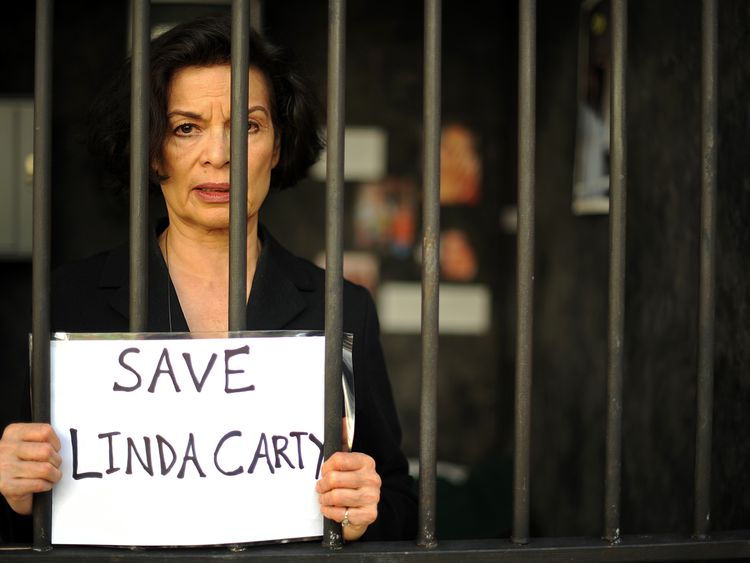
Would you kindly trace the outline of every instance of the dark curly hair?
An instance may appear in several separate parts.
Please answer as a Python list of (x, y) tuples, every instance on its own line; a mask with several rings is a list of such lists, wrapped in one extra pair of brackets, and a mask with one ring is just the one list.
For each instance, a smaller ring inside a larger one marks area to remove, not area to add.
[[(271, 116), (280, 146), (279, 164), (271, 172), (271, 188), (280, 189), (292, 186), (298, 182), (317, 159), (323, 146), (319, 132), (320, 116), (320, 104), (305, 79), (296, 71), (284, 52), (252, 30), (248, 37), (250, 66), (262, 72), (268, 81), (271, 95)], [(227, 17), (211, 17), (198, 19), (178, 25), (151, 42), (150, 53), (150, 93), (149, 162), (158, 162), (168, 130), (167, 101), (170, 82), (177, 71), (188, 66), (207, 66), (231, 63), (231, 23)], [(129, 186), (130, 131), (130, 64), (129, 59), (114, 79), (103, 91), (93, 106), (89, 118), (89, 149), (109, 175), (111, 183), (116, 189), (126, 191)], [(160, 179), (153, 168), (149, 177), (150, 189), (158, 189)]]

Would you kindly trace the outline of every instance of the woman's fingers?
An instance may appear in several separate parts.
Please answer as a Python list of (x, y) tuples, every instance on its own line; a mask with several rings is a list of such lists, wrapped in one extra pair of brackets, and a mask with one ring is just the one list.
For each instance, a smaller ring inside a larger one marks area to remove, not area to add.
[(42, 442), (19, 442), (17, 449), (17, 453), (18, 459), (25, 461), (47, 462), (55, 467), (60, 467), (63, 459), (50, 443)]
[(0, 440), (0, 491), (15, 511), (25, 515), (31, 512), (33, 494), (50, 490), (55, 483), (59, 481), (62, 475), (60, 471), (62, 460), (59, 454), (60, 442), (51, 426), (43, 423), (20, 423), (7, 426)]
[(2, 437), (2, 441), (27, 442), (47, 442), (53, 447), (55, 451), (59, 451), (61, 447), (60, 441), (56, 434), (50, 425), (45, 423), (14, 423), (7, 426), (4, 431)]
[(380, 497), (380, 488), (375, 486), (367, 486), (358, 488), (336, 488), (319, 495), (319, 501), (322, 506), (355, 507), (364, 506), (370, 504), (378, 505)]
[(19, 471), (16, 480), (44, 480), (52, 484), (57, 483), (63, 475), (58, 467), (48, 462), (21, 461), (19, 464)]
[(324, 463), (321, 469), (321, 478), (318, 482), (316, 489), (320, 494), (336, 488), (357, 488), (365, 486), (375, 486), (380, 487), (380, 478), (376, 471), (374, 460), (365, 454), (359, 453), (353, 453), (337, 452)]
[(323, 493), (333, 489), (342, 488), (352, 489), (367, 486), (380, 486), (380, 479), (374, 468), (366, 468), (357, 470), (332, 470), (323, 475), (319, 481), (317, 488), (318, 492)]
[(34, 493), (45, 492), (51, 490), (56, 481), (46, 478), (13, 478), (8, 483), (8, 491), (5, 495), (7, 499), (21, 498)]
[(343, 530), (344, 538), (348, 541), (358, 539), (377, 518), (377, 507), (380, 497), (381, 479), (376, 470), (375, 461), (371, 457), (361, 453), (337, 452), (324, 463), (321, 469), (321, 477), (316, 486), (322, 513), (325, 517), (344, 524)]
[(344, 471), (352, 471), (364, 468), (370, 468), (375, 469), (375, 462), (373, 458), (365, 454), (357, 452), (336, 452), (327, 460), (326, 460), (321, 468), (321, 474), (324, 475), (329, 471), (335, 470)]
[(349, 520), (347, 526), (358, 527), (365, 527), (374, 522), (377, 517), (377, 511), (376, 507), (350, 508), (325, 506), (321, 508), (321, 512), (325, 517), (338, 522), (343, 522), (345, 514)]
[(358, 489), (372, 487), (380, 490), (381, 480), (375, 469), (375, 462), (371, 457), (360, 453), (349, 453), (337, 452), (324, 463), (321, 470), (321, 478), (316, 485), (317, 493), (324, 494), (335, 489)]

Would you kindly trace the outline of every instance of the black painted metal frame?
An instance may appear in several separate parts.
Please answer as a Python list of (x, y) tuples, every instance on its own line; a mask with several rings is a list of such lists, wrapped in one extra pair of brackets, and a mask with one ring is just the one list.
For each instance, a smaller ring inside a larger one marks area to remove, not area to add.
[[(694, 536), (623, 536), (620, 532), (621, 421), (622, 414), (626, 208), (626, 130), (627, 0), (612, 0), (612, 158), (610, 232), (610, 303), (605, 492), (603, 538), (529, 538), (529, 499), (533, 302), (535, 144), (536, 0), (519, 0), (519, 116), (518, 197), (519, 201), (516, 407), (513, 539), (438, 542), (435, 533), (435, 497), (437, 414), (436, 409), (439, 290), (439, 138), (440, 134), (441, 0), (425, 0), (424, 95), (424, 236), (422, 338), (422, 401), (420, 439), (420, 527), (417, 542), (354, 543), (343, 548), (340, 525), (327, 520), (323, 542), (252, 548), (139, 549), (51, 547), (51, 495), (42, 493), (34, 498), (34, 546), (0, 547), (2, 558), (29, 561), (185, 561), (248, 560), (353, 561), (669, 561), (750, 558), (750, 530), (710, 532), (710, 466), (712, 426), (717, 133), (717, 0), (703, 0), (703, 18), (701, 259), (695, 485)], [(329, 0), (329, 91), (327, 208), (326, 435), (339, 432), (342, 310), (345, 52), (346, 0)], [(34, 157), (33, 342), (46, 343), (50, 331), (49, 310), (52, 29), (53, 0), (37, 0)], [(147, 316), (145, 241), (147, 237), (149, 0), (133, 0), (131, 215), (131, 330), (144, 330)], [(229, 325), (232, 330), (243, 330), (246, 289), (246, 220), (243, 202), (247, 193), (246, 80), (232, 81), (230, 296)], [(49, 346), (35, 345), (32, 352), (33, 418), (37, 421), (50, 421)], [(233, 0), (232, 76), (248, 76), (247, 36), (250, 20), (249, 0)], [(327, 457), (337, 450), (337, 439), (325, 445)]]
[(718, 560), (750, 558), (750, 531), (745, 530), (737, 533), (715, 533), (711, 540), (701, 540), (685, 536), (662, 535), (658, 536), (622, 536), (620, 542), (614, 543), (594, 538), (533, 538), (525, 545), (516, 544), (507, 539), (485, 540), (441, 541), (439, 545), (431, 549), (422, 548), (411, 542), (372, 542), (352, 543), (339, 550), (324, 549), (316, 542), (275, 546), (257, 546), (238, 553), (227, 548), (153, 549), (138, 549), (57, 547), (50, 553), (38, 553), (29, 548), (12, 552), (0, 552), (3, 557), (20, 561), (45, 563), (51, 560), (75, 563), (141, 561), (157, 562), (274, 561), (319, 562), (334, 561), (338, 563), (353, 562), (361, 563), (400, 562), (453, 563), (464, 560), (476, 563), (504, 562), (535, 563), (592, 562), (632, 562)]

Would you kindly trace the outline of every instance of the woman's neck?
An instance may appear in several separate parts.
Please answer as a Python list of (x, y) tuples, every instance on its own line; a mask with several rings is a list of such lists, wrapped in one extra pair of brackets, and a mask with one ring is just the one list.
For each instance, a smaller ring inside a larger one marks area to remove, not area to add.
[[(173, 221), (159, 237), (159, 244), (166, 263), (169, 275), (177, 294), (190, 331), (226, 331), (228, 327), (229, 251), (229, 234), (227, 230), (209, 231), (187, 228), (178, 221)], [(246, 298), (249, 299), (253, 279), (260, 252), (257, 219), (252, 222), (248, 221)]]
[[(178, 221), (170, 221), (169, 225), (159, 237), (159, 245), (170, 269), (170, 273), (187, 270), (194, 275), (209, 277), (215, 281), (228, 280), (229, 270), (229, 233), (228, 229), (214, 230), (207, 230), (190, 227)], [(258, 235), (257, 220), (252, 222), (248, 221), (247, 230), (247, 265), (249, 280), (251, 280), (260, 252), (260, 241)]]

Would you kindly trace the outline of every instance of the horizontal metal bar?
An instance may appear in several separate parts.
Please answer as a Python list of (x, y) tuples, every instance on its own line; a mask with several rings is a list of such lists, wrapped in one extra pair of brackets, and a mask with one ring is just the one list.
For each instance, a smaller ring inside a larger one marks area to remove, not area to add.
[(476, 540), (443, 540), (435, 549), (427, 550), (415, 546), (413, 542), (362, 542), (349, 544), (339, 551), (324, 550), (317, 542), (251, 547), (241, 552), (233, 552), (225, 548), (155, 549), (132, 550), (109, 548), (90, 548), (59, 546), (52, 552), (45, 554), (26, 549), (0, 549), (0, 558), (4, 561), (18, 561), (46, 563), (53, 560), (85, 563), (107, 561), (217, 562), (280, 561), (313, 562), (334, 561), (338, 563), (355, 562), (362, 563), (387, 561), (391, 562), (410, 561), (451, 563), (458, 561), (482, 563), (487, 562), (581, 562), (689, 561), (694, 560), (738, 559), (750, 557), (750, 530), (712, 534), (711, 540), (698, 540), (687, 536), (669, 535), (647, 536), (623, 536), (620, 543), (613, 544), (596, 538), (531, 538), (527, 545), (517, 545), (506, 539)]

